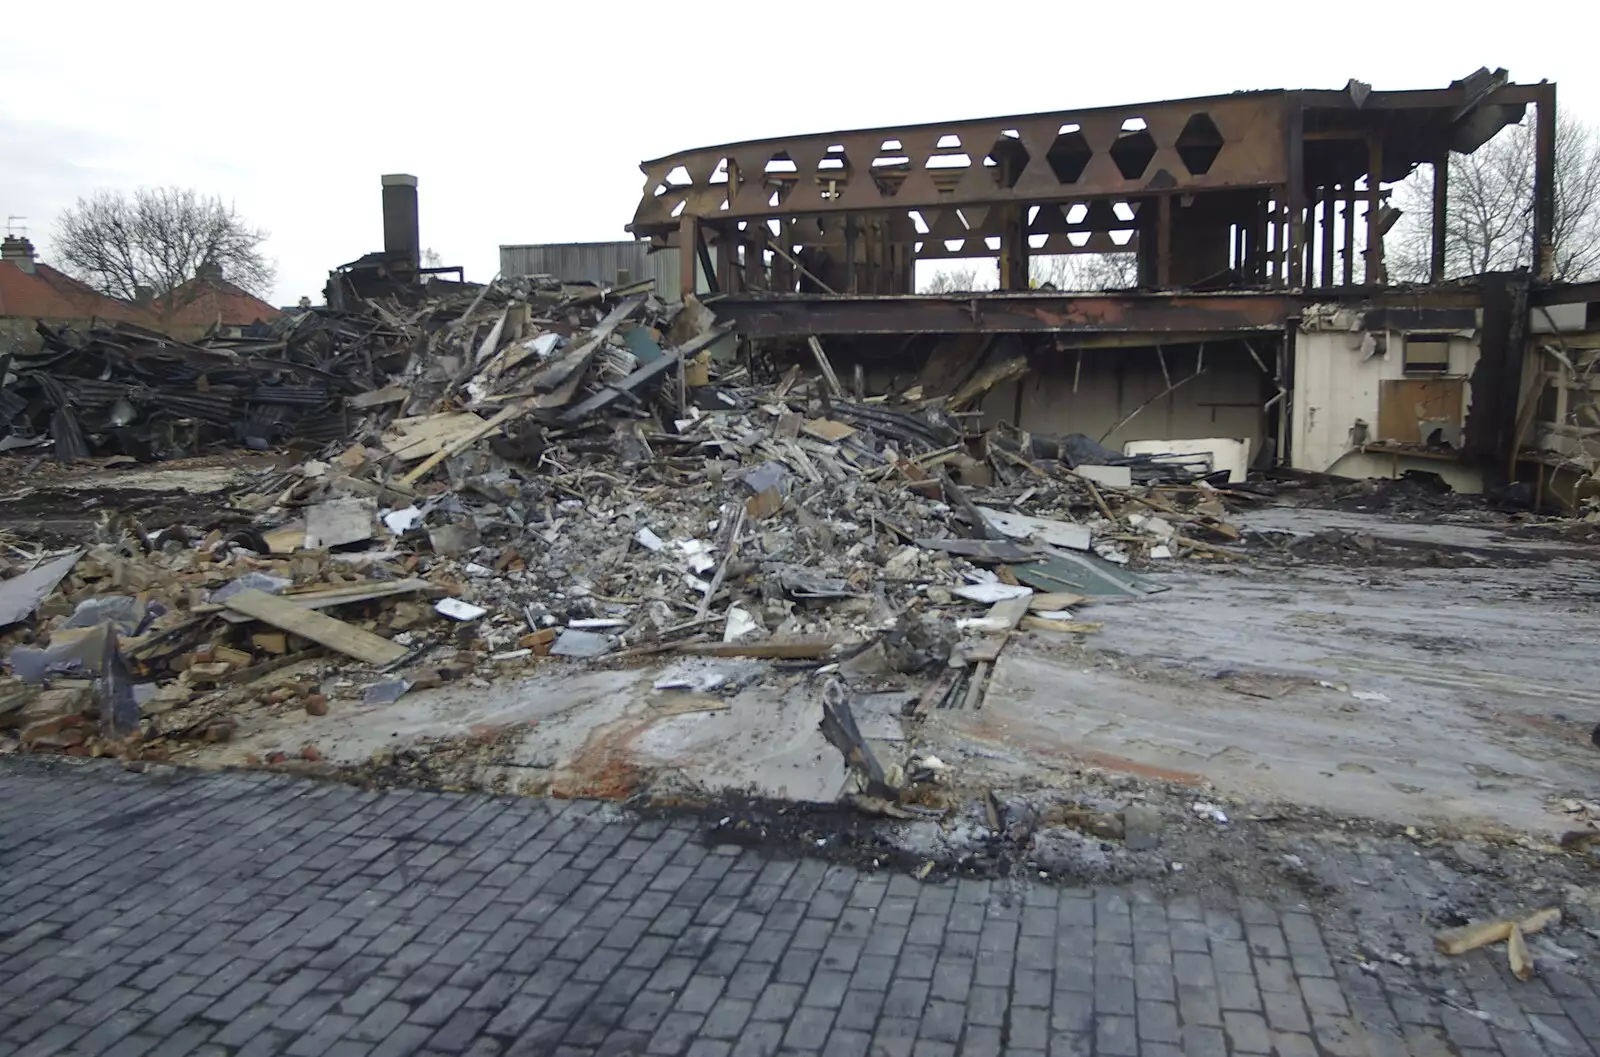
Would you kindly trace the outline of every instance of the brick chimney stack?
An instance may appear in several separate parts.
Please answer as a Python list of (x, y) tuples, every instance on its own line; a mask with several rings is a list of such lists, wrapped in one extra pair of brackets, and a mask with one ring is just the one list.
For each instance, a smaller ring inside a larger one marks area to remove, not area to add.
[(7, 235), (0, 245), (0, 261), (12, 264), (24, 272), (30, 274), (36, 274), (34, 245), (25, 236)]

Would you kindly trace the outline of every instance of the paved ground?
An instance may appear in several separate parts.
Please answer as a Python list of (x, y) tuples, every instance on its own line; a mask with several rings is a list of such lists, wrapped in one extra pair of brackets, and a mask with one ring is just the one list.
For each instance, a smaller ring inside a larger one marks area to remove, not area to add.
[(1220, 1057), (1228, 1053), (1321, 1057), (1590, 1055), (1600, 1040), (1600, 1000), (1583, 980), (1556, 972), (1515, 988), (1487, 956), (1467, 963), (1459, 992), (1431, 994), (1392, 975), (1367, 975), (1349, 959), (1349, 934), (1340, 920), (1249, 899), (1170, 897), (1114, 888), (1080, 890), (1015, 880), (920, 883), (909, 877), (705, 843), (695, 820), (643, 820), (609, 805), (398, 791), (374, 793), (271, 775), (132, 775), (106, 763), (0, 760), (0, 1055), (289, 1054), (301, 1057), (421, 1054), (884, 1054), (1069, 1054), (1075, 1057)]

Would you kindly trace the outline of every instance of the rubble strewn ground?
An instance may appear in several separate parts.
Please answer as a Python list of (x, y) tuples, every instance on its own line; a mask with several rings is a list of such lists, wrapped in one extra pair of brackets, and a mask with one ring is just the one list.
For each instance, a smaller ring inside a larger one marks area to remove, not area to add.
[[(12, 454), (0, 605), (9, 675), (0, 686), (0, 748), (212, 767), (270, 768), (359, 783), (609, 799), (700, 812), (718, 834), (921, 871), (1200, 885), (1215, 877), (1310, 899), (1347, 899), (1323, 874), (1328, 857), (1412, 856), (1431, 865), (1439, 927), (1553, 901), (1591, 908), (1599, 698), (1586, 677), (1599, 577), (1588, 526), (1508, 512), (1413, 481), (1375, 487), (1321, 482), (1229, 483), (1193, 464), (1117, 456), (1088, 440), (973, 431), (962, 411), (982, 393), (842, 392), (822, 350), (801, 366), (742, 359), (699, 305), (673, 315), (643, 289), (609, 291), (536, 282), (301, 317), (254, 341), (168, 349), (141, 333), (138, 357), (107, 355), (125, 335), (57, 336), (66, 357), (42, 372), (164, 363), (161, 385), (115, 373), (69, 422), (39, 419), (58, 447), (98, 456), (69, 466)], [(340, 380), (301, 399), (319, 414), (245, 414), (243, 433), (161, 408), (192, 376), (170, 365), (226, 361), (226, 372), (259, 371), (276, 356)], [(1584, 933), (1559, 936), (1587, 958)]]

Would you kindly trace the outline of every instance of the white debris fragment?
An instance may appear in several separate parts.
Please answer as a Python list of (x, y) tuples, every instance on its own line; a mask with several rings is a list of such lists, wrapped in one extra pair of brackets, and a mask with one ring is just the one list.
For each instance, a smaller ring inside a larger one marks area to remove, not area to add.
[(479, 619), (487, 613), (487, 609), (455, 598), (445, 598), (436, 602), (434, 607), (437, 612), (448, 618), (465, 622)]
[(628, 626), (628, 621), (614, 618), (581, 618), (568, 621), (566, 626), (583, 629), (599, 629), (623, 627)]
[(394, 535), (400, 535), (419, 524), (423, 518), (423, 513), (418, 507), (413, 505), (393, 510), (383, 515), (384, 524)]
[(720, 688), (728, 682), (728, 677), (725, 673), (713, 670), (700, 669), (687, 671), (681, 670), (667, 673), (657, 678), (652, 687), (657, 690), (679, 690), (706, 693)]
[(532, 655), (532, 648), (521, 648), (514, 650), (498, 653), (491, 655), (491, 660), (499, 662), (503, 662), (521, 659)]
[(1354, 699), (1365, 702), (1380, 703), (1390, 703), (1391, 699), (1386, 694), (1375, 691), (1366, 691), (1358, 690), (1356, 691), (1351, 691), (1351, 695)]
[(465, 565), (464, 570), (467, 575), (482, 578), (489, 577), (495, 574), (493, 569), (475, 562), (470, 562)]
[(1211, 819), (1219, 824), (1227, 824), (1229, 820), (1225, 812), (1216, 805), (1206, 802), (1194, 802), (1192, 806), (1193, 811), (1199, 816)]
[(760, 626), (752, 616), (742, 608), (735, 606), (729, 608), (726, 616), (723, 640), (727, 642), (735, 642), (759, 630)]
[(642, 547), (653, 552), (659, 552), (666, 546), (665, 542), (655, 533), (647, 527), (643, 527), (636, 533), (634, 538)]
[(1069, 610), (1048, 610), (1036, 612), (1032, 615), (1041, 619), (1065, 621), (1070, 621), (1074, 619), (1074, 614)]
[(1171, 548), (1166, 544), (1162, 544), (1151, 548), (1150, 555), (1151, 559), (1170, 559), (1172, 556)]
[(1005, 600), (1033, 595), (1033, 590), (1025, 586), (1016, 586), (996, 582), (961, 586), (953, 589), (952, 593), (962, 598), (986, 604), (990, 604)]

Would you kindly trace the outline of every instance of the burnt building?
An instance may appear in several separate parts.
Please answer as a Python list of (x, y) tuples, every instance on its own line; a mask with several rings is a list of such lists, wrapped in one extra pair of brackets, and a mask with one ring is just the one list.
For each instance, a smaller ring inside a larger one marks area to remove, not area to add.
[[(1026, 355), (1029, 371), (990, 390), (985, 415), (1037, 432), (1084, 433), (1110, 444), (1208, 450), (1241, 443), (1248, 462), (1372, 477), (1423, 467), (1471, 490), (1516, 474), (1520, 398), (1536, 371), (1526, 366), (1531, 299), (1547, 298), (1554, 226), (1554, 84), (1514, 84), (1503, 70), (1482, 70), (1440, 89), (1379, 92), (1355, 80), (1338, 90), (1274, 90), (1093, 109), (776, 138), (685, 151), (642, 164), (647, 181), (629, 231), (679, 258), (680, 294), (696, 291), (749, 342), (779, 347), (819, 335), (833, 355), (886, 384), (952, 388), (1002, 358)], [(1474, 152), (1507, 125), (1527, 120), (1535, 125), (1532, 272), (1444, 280), (1449, 154)], [(1425, 165), (1432, 169), (1430, 281), (1403, 285), (1389, 281), (1384, 238), (1398, 215), (1388, 197), (1393, 185)], [(1137, 275), (1130, 288), (1081, 292), (1030, 288), (1029, 258), (1079, 254), (1131, 254)], [(974, 256), (997, 262), (999, 290), (916, 295), (916, 263)]]

